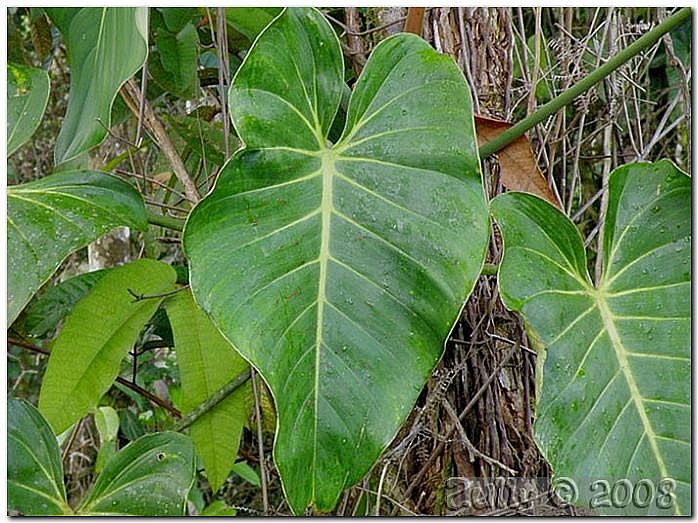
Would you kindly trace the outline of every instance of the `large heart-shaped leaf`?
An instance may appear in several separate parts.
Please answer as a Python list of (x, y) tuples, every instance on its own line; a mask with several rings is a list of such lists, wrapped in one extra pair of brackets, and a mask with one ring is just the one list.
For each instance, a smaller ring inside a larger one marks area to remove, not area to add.
[(137, 191), (129, 184), (113, 176), (91, 171), (72, 171), (48, 176), (37, 181), (7, 188), (8, 306), (7, 314), (8, 324), (12, 323), (37, 290), (47, 281), (67, 256), (117, 226), (127, 226), (142, 230), (147, 229), (147, 220), (143, 200)]
[(195, 298), (242, 355), (257, 367), (272, 390), (279, 413), (274, 457), (291, 509), (300, 514), (311, 504), (321, 511), (332, 509), (342, 491), (365, 474), (405, 420), (429, 374), (441, 356), (445, 340), (483, 265), (488, 235), (488, 217), (481, 181), (469, 91), (460, 71), (450, 58), (437, 53), (415, 35), (397, 35), (377, 45), (352, 95), (344, 133), (335, 145), (327, 138), (342, 96), (344, 68), (338, 39), (325, 19), (315, 9), (287, 9), (260, 35), (234, 79), (228, 98), (234, 126), (247, 148), (237, 153), (220, 174), (215, 190), (195, 208), (185, 228), (184, 242), (191, 264), (191, 283)]
[(181, 516), (186, 514), (186, 503), (189, 492), (195, 479), (195, 462), (193, 445), (188, 438), (180, 434), (169, 432), (162, 432), (144, 436), (131, 443), (110, 459), (78, 510), (79, 515), (114, 516), (124, 515), (135, 516)]
[(163, 298), (149, 298), (135, 302), (128, 290), (147, 295), (160, 294), (175, 289), (176, 273), (171, 266), (154, 260), (142, 259), (111, 270), (98, 281), (91, 290), (74, 308), (54, 343), (42, 384), (39, 402), (39, 409), (57, 433), (61, 433), (96, 406), (100, 398), (109, 388), (117, 377), (121, 362), (132, 347), (144, 325), (153, 315)]
[(8, 63), (7, 68), (7, 156), (11, 155), (30, 138), (38, 126), (44, 113), (48, 99), (50, 85), (47, 72), (41, 69), (23, 66), (18, 64)]
[[(618, 168), (610, 177), (608, 210), (603, 235), (603, 275), (597, 286), (590, 284), (582, 239), (573, 224), (554, 207), (531, 195), (513, 192), (496, 197), (491, 207), (503, 234), (505, 250), (499, 274), (502, 301), (511, 309), (521, 312), (534, 334), (545, 347), (541, 389), (537, 406), (535, 432), (538, 443), (556, 474), (576, 479), (580, 501), (588, 507), (594, 481), (630, 481), (631, 490), (642, 481), (657, 494), (646, 505), (644, 489), (639, 495), (640, 502), (596, 506), (601, 512), (631, 514), (690, 513), (691, 445), (690, 375), (690, 312), (691, 180), (667, 160), (653, 164), (641, 163)], [(669, 491), (675, 502), (665, 494)]]
[[(237, 375), (248, 367), (247, 363), (220, 334), (211, 321), (196, 305), (190, 293), (186, 292), (169, 299), (166, 306), (172, 325), (182, 388), (182, 409), (185, 414), (197, 407)], [(209, 482), (214, 492), (218, 490), (228, 476), (235, 462), (243, 428), (247, 421), (251, 406), (251, 387), (246, 384), (227, 397), (213, 409), (198, 419), (191, 427), (191, 437), (204, 464)]]
[[(63, 35), (67, 42), (71, 81), (67, 111), (55, 147), (54, 156), (56, 165), (66, 162), (100, 144), (106, 136), (110, 123), (112, 104), (120, 88), (145, 62), (148, 49), (148, 7), (126, 8), (122, 7), (102, 8), (89, 7), (75, 13), (71, 11), (67, 21), (58, 15), (63, 30), (68, 26), (67, 33)], [(54, 19), (55, 10), (49, 13)]]
[(63, 472), (61, 457), (56, 438), (48, 424), (34, 407), (24, 400), (12, 400), (8, 402), (7, 419), (8, 424), (7, 443), (7, 477), (8, 481), (7, 492), (8, 509), (29, 516), (61, 515), (71, 513), (67, 503), (63, 479)]

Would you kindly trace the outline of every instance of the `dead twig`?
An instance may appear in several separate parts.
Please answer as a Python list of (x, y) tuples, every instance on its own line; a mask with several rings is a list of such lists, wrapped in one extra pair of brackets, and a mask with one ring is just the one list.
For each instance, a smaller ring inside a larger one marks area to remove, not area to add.
[(258, 385), (256, 371), (252, 369), (251, 374), (254, 400), (255, 414), (257, 425), (257, 434), (260, 470), (262, 498), (264, 514), (269, 514), (268, 488), (267, 483), (267, 475), (265, 459), (262, 424), (261, 403), (260, 391)]
[[(164, 399), (158, 397), (134, 383), (119, 376), (118, 375), (115, 381), (144, 397), (152, 403), (163, 408), (175, 417), (180, 418), (181, 414), (178, 409), (177, 409)], [(8, 337), (7, 343), (20, 347), (33, 352), (47, 356), (51, 354), (49, 351), (30, 343), (17, 339)]]
[[(188, 199), (193, 203), (197, 203), (200, 199), (200, 195), (193, 180), (189, 174), (182, 160), (171, 141), (162, 124), (145, 97), (142, 97), (140, 90), (132, 79), (125, 83), (122, 89), (122, 96), (125, 100), (130, 97), (132, 103), (126, 102), (129, 107), (136, 116), (139, 116), (141, 102), (144, 109), (144, 122), (161, 150), (171, 165), (175, 174), (182, 184)], [(124, 92), (128, 96), (123, 96)]]
[[(441, 454), (448, 440), (456, 430), (456, 426), (452, 426), (447, 432), (444, 438), (431, 453), (428, 459), (421, 469), (413, 478), (407, 489), (403, 495), (403, 500), (407, 501), (416, 487), (418, 486), (427, 471)], [(487, 389), (491, 383), (518, 348), (518, 343), (517, 346), (511, 348), (508, 352), (502, 359), (494, 370), (472, 398), (458, 417), (459, 421), (463, 420)]]
[(364, 41), (361, 37), (354, 35), (360, 31), (360, 17), (357, 7), (345, 7), (345, 15), (347, 34), (349, 56), (351, 56), (354, 70), (357, 77), (359, 76), (366, 61), (366, 50)]

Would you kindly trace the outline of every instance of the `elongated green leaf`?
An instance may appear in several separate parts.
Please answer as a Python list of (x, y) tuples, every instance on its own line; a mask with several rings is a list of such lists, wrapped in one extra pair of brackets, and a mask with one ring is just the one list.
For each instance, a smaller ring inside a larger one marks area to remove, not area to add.
[[(190, 412), (233, 378), (247, 368), (247, 364), (217, 330), (211, 321), (196, 305), (190, 292), (178, 294), (167, 302), (167, 311), (174, 331), (175, 345), (182, 386), (182, 408), (184, 413)], [(218, 490), (229, 474), (235, 462), (243, 428), (249, 416), (251, 404), (251, 385), (246, 384), (230, 395), (209, 412), (197, 420), (191, 427), (191, 437), (204, 464), (209, 482), (214, 492)]]
[(10, 187), (7, 191), (8, 303), (8, 324), (12, 323), (37, 290), (47, 281), (67, 256), (117, 226), (127, 226), (142, 230), (148, 228), (143, 200), (137, 191), (129, 184), (113, 176), (91, 171), (71, 171), (48, 176), (37, 181)]
[(94, 416), (94, 420), (99, 436), (99, 442), (100, 446), (95, 465), (95, 471), (98, 475), (103, 469), (105, 464), (117, 451), (117, 438), (120, 422), (118, 414), (111, 406), (103, 406), (96, 409)]
[(171, 291), (175, 288), (176, 273), (169, 265), (149, 259), (143, 259), (113, 269), (94, 286), (88, 295), (77, 304), (68, 318), (53, 346), (40, 393), (39, 408), (56, 432), (60, 433), (96, 406), (100, 398), (109, 388), (118, 375), (120, 363), (132, 347), (145, 323), (152, 317), (162, 299), (156, 298), (134, 301), (128, 289), (140, 294), (150, 295)]
[(262, 374), (274, 396), (278, 412), (275, 459), (290, 506), (298, 514), (312, 504), (320, 511), (332, 509), (343, 489), (361, 479), (394, 436), (443, 351), (443, 343), (481, 269), (487, 244), (488, 218), (477, 157), (470, 97), (464, 78), (454, 63), (414, 35), (400, 35), (383, 41), (372, 54), (350, 100), (345, 131), (336, 145), (326, 139), (342, 96), (343, 66), (341, 52), (335, 33), (317, 10), (288, 8), (259, 37), (234, 79), (228, 98), (233, 122), (247, 149), (236, 154), (221, 173), (214, 191), (195, 208), (185, 228), (185, 249), (191, 261), (191, 285), (197, 301), (209, 313), (222, 332)]
[(8, 425), (7, 448), (8, 509), (29, 516), (60, 515), (71, 513), (68, 506), (63, 481), (63, 471), (60, 453), (55, 436), (47, 423), (36, 409), (29, 403), (23, 400), (10, 400), (8, 403), (7, 418)]
[(221, 500), (216, 500), (209, 505), (201, 512), (201, 516), (208, 517), (216, 517), (235, 516), (237, 513), (237, 509), (227, 506), (225, 502)]
[(100, 437), (100, 444), (111, 440), (115, 440), (117, 436), (119, 427), (119, 418), (117, 412), (111, 407), (105, 406), (103, 407), (99, 407), (95, 413), (95, 417), (94, 421)]
[(233, 472), (241, 477), (254, 486), (259, 487), (261, 486), (261, 480), (258, 473), (247, 463), (245, 461), (236, 463), (233, 467)]
[[(597, 507), (603, 513), (626, 514), (689, 514), (691, 469), (690, 426), (690, 308), (691, 180), (667, 160), (652, 164), (642, 163), (620, 167), (610, 176), (608, 209), (603, 238), (603, 275), (597, 287), (590, 284), (582, 239), (573, 224), (555, 208), (531, 195), (511, 193), (496, 197), (491, 207), (503, 233), (505, 249), (499, 275), (502, 299), (506, 306), (521, 313), (545, 348), (545, 360), (536, 416), (535, 437), (556, 474), (576, 480), (581, 503), (588, 507), (592, 481), (607, 480), (610, 485), (627, 479), (632, 487), (644, 479), (658, 494), (648, 502)], [(667, 503), (669, 490), (676, 502)]]
[(39, 338), (45, 337), (55, 330), (59, 324), (69, 313), (78, 301), (83, 298), (96, 283), (107, 273), (109, 269), (105, 269), (79, 275), (53, 286), (48, 287), (45, 292), (37, 296), (27, 305), (25, 314), (13, 325), (30, 336)]
[(228, 25), (251, 41), (253, 41), (260, 33), (279, 13), (281, 9), (277, 7), (230, 7), (226, 9), (226, 20)]
[(8, 63), (7, 68), (7, 155), (9, 156), (28, 140), (37, 128), (43, 116), (48, 99), (50, 84), (47, 72), (41, 69), (16, 64)]
[[(224, 163), (225, 139), (222, 125), (218, 122), (208, 122), (199, 117), (187, 116), (176, 118), (170, 117), (166, 119), (173, 129), (200, 158), (207, 162), (207, 164), (221, 165)], [(238, 144), (233, 143), (233, 151)]]
[[(163, 21), (158, 14), (153, 20), (156, 49), (149, 62), (149, 69), (155, 81), (166, 90), (182, 98), (192, 98), (196, 95), (199, 85), (197, 70), (199, 40), (197, 30), (193, 23), (187, 23), (175, 32), (170, 31), (164, 19)], [(167, 12), (177, 8), (167, 8)], [(176, 20), (170, 22), (175, 25)]]
[(198, 8), (166, 7), (157, 8), (157, 10), (161, 15), (165, 25), (168, 30), (173, 33), (178, 33), (183, 29), (191, 22), (193, 22), (200, 18), (203, 10), (204, 9)]
[(116, 516), (121, 515), (144, 516), (181, 516), (186, 514), (186, 500), (195, 478), (195, 467), (194, 450), (190, 440), (183, 435), (170, 432), (163, 432), (144, 436), (129, 444), (112, 458), (107, 464), (77, 511), (81, 515)]
[(147, 55), (148, 33), (148, 7), (129, 8), (84, 8), (72, 17), (65, 37), (67, 42), (71, 81), (67, 111), (56, 144), (54, 155), (56, 165), (61, 164), (100, 144), (106, 136), (110, 123), (112, 104), (120, 88), (144, 63)]

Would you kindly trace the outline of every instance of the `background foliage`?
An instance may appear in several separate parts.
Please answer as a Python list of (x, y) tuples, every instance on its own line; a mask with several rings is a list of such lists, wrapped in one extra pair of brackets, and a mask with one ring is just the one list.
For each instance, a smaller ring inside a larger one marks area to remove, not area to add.
[[(107, 48), (129, 62), (108, 88), (115, 104), (95, 109), (103, 125), (83, 126), (96, 149), (65, 144), (60, 136), (75, 88), (88, 93), (99, 76), (100, 61), (73, 53), (67, 31), (83, 23), (91, 31), (100, 26), (78, 9), (9, 8), (8, 16), (8, 88), (32, 113), (19, 121), (8, 145), (8, 184), (33, 181), (57, 170), (99, 169), (120, 177), (142, 195), (151, 213), (183, 219), (191, 208), (191, 194), (206, 194), (212, 187), (225, 161), (241, 144), (232, 127), (224, 94), (256, 35), (279, 11), (265, 8), (150, 8), (146, 27), (142, 8), (133, 11), (135, 33), (117, 32)], [(527, 341), (520, 320), (501, 305), (493, 276), (482, 276), (456, 325), (444, 356), (405, 425), (377, 466), (343, 496), (334, 512), (341, 514), (448, 513), (443, 484), (448, 476), (492, 476), (512, 473), (535, 478), (551, 474), (532, 437), (536, 358)], [(537, 162), (564, 211), (581, 232), (591, 275), (602, 272), (600, 234), (607, 185), (611, 171), (624, 163), (667, 157), (681, 168), (690, 172), (690, 23), (686, 23), (529, 133)], [(421, 34), (436, 50), (451, 55), (466, 76), (479, 114), (518, 121), (569, 86), (666, 16), (665, 8), (427, 8)], [(128, 357), (110, 372), (121, 376), (100, 402), (115, 411), (119, 422), (116, 438), (119, 447), (148, 433), (172, 428), (173, 413), (191, 408), (181, 393), (187, 378), (181, 374), (175, 354), (178, 334), (169, 324), (172, 312), (147, 301), (156, 312), (120, 350)], [(95, 266), (99, 244), (69, 256), (59, 270), (10, 326), (8, 349), (8, 394), (36, 403), (46, 358), (35, 350), (52, 350), (66, 313), (105, 277), (79, 276)], [(259, 382), (257, 409), (250, 409), (232, 474), (208, 478), (201, 465), (186, 509), (191, 513), (289, 513), (271, 455), (275, 413)], [(404, 26), (407, 11), (403, 8), (321, 8), (337, 33), (345, 58), (344, 79), (353, 86), (373, 47)], [(108, 438), (92, 416), (86, 416), (61, 438), (67, 500), (74, 508), (91, 488), (95, 474), (94, 465)], [(102, 250), (114, 250), (120, 241), (125, 259), (154, 258), (181, 268), (184, 262), (179, 233), (155, 226), (140, 232), (135, 226), (126, 240), (112, 235)], [(502, 175), (494, 158), (485, 161), (485, 187), (492, 196), (500, 191)], [(36, 101), (22, 98), (23, 81), (42, 85), (48, 73), (51, 91), (36, 90)], [(574, 508), (536, 506), (505, 509), (503, 513), (569, 511)], [(502, 244), (497, 240), (490, 245), (488, 261), (498, 262)], [(40, 117), (36, 115), (47, 95), (46, 111), (34, 135), (25, 142)], [(139, 69), (145, 58), (142, 41), (148, 33), (147, 69)], [(155, 404), (141, 390), (165, 401)], [(49, 275), (37, 275), (37, 289)], [(76, 75), (76, 59), (86, 71)], [(188, 281), (182, 268), (177, 280)], [(345, 95), (339, 112), (347, 111)], [(337, 138), (342, 128), (328, 131)], [(120, 84), (136, 72), (135, 80)], [(57, 247), (45, 248), (59, 256)]]

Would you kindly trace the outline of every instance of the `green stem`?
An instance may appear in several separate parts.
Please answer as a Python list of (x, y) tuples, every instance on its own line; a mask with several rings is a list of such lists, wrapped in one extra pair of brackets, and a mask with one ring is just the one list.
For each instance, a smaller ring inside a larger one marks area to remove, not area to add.
[(174, 431), (179, 432), (191, 426), (194, 422), (217, 406), (221, 402), (250, 379), (251, 373), (249, 366), (247, 369), (236, 376), (229, 382), (215, 392), (206, 400), (185, 416), (171, 429)]
[(499, 266), (498, 264), (490, 263), (484, 263), (483, 267), (481, 271), (481, 276), (496, 276), (498, 272)]
[(565, 106), (569, 104), (577, 97), (602, 80), (629, 60), (658, 41), (661, 37), (686, 20), (691, 17), (691, 8), (686, 7), (681, 9), (611, 58), (606, 63), (572, 86), (564, 92), (541, 107), (533, 113), (479, 148), (479, 157), (484, 158), (498, 152), (530, 129), (542, 122)]
[(100, 168), (101, 171), (108, 172), (117, 167), (120, 163), (126, 159), (131, 155), (140, 150), (145, 146), (150, 144), (150, 139), (146, 138), (142, 142), (141, 146), (139, 148), (131, 147), (126, 151), (115, 157), (106, 164)]
[(148, 210), (146, 211), (147, 217), (147, 221), (152, 224), (161, 226), (162, 227), (179, 231), (183, 231), (185, 221), (179, 219), (163, 215), (156, 214)]
[(135, 292), (129, 288), (127, 288), (127, 292), (134, 298), (133, 303), (149, 299), (167, 298), (178, 293), (189, 289), (189, 285), (185, 285), (174, 290), (161, 293), (154, 294), (148, 295), (143, 294), (139, 294)]

